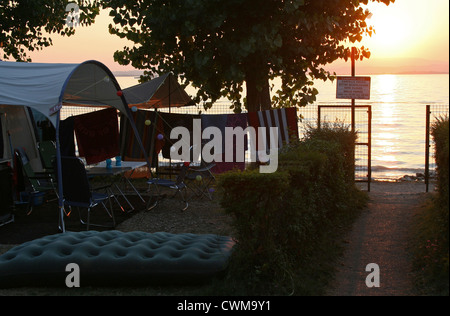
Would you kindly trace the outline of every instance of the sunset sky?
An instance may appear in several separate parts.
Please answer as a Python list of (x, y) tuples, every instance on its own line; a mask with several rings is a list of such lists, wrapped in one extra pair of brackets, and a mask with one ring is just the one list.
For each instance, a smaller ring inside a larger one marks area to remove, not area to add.
[[(369, 8), (374, 16), (367, 22), (375, 27), (377, 33), (370, 38), (366, 38), (361, 44), (370, 49), (372, 53), (371, 60), (361, 64), (381, 69), (391, 59), (401, 59), (410, 66), (415, 64), (419, 67), (423, 63), (427, 64), (427, 61), (419, 61), (415, 59), (422, 59), (432, 61), (432, 65), (448, 68), (449, 52), (449, 0), (396, 0), (394, 4), (387, 6), (383, 4), (375, 3), (370, 4)], [(131, 67), (122, 67), (113, 61), (113, 52), (123, 48), (128, 42), (108, 33), (108, 25), (111, 20), (107, 12), (102, 12), (93, 26), (77, 29), (77, 34), (69, 38), (65, 37), (53, 36), (54, 45), (41, 51), (30, 54), (34, 62), (60, 62), (65, 63), (80, 62), (93, 59), (103, 62), (113, 71), (126, 70), (131, 70)], [(342, 62), (336, 64), (337, 69), (342, 69)], [(396, 60), (394, 65), (400, 65)]]

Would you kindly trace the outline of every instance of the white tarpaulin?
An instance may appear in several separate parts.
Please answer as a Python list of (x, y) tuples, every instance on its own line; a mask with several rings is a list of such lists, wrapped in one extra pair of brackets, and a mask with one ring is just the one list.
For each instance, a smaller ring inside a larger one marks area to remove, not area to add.
[(127, 114), (126, 104), (117, 93), (120, 87), (113, 75), (107, 67), (96, 61), (89, 61), (79, 64), (63, 64), (29, 63), (12, 62), (0, 61), (0, 105), (27, 106), (35, 109), (48, 117), (56, 127), (56, 113), (62, 105), (66, 104), (92, 106), (113, 106), (123, 113)]

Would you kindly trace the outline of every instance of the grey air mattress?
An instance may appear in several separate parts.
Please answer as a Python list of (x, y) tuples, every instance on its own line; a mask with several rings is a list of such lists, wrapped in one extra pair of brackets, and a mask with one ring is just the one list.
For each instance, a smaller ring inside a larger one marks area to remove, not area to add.
[(103, 232), (87, 231), (85, 232), (69, 232), (45, 237), (28, 242), (11, 249), (0, 257), (0, 288), (28, 286), (66, 286), (66, 279), (71, 270), (65, 271), (68, 265), (74, 263), (79, 266), (79, 274), (80, 286), (92, 285), (113, 286), (165, 285), (202, 283), (225, 272), (235, 242), (230, 236), (156, 233), (107, 231)]

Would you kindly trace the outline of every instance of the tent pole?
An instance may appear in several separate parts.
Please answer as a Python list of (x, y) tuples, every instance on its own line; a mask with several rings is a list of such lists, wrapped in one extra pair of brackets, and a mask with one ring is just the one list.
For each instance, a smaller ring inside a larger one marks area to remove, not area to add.
[[(152, 156), (152, 164), (153, 163), (155, 163), (156, 167), (156, 173), (158, 176), (159, 172), (159, 164), (158, 155), (157, 155), (154, 153), (155, 149), (155, 139), (156, 131), (158, 123), (158, 116), (159, 116), (157, 108), (155, 110), (155, 119), (154, 123), (152, 127), (152, 136), (150, 152)], [(157, 162), (153, 161), (154, 158), (156, 161)]]
[(13, 169), (15, 168), (15, 164), (14, 161), (15, 155), (14, 148), (12, 142), (11, 134), (9, 129), (9, 125), (7, 119), (7, 115), (5, 112), (5, 121), (7, 133), (9, 145), (10, 154), (11, 158), (11, 168)]
[(172, 73), (170, 73), (168, 77), (169, 79), (169, 113), (171, 113), (171, 83)]
[(62, 172), (61, 154), (60, 141), (60, 109), (57, 113), (56, 126), (56, 156), (57, 168), (57, 172), (58, 196), (59, 218), (59, 223), (61, 231), (64, 233), (66, 232), (65, 228), (64, 215), (64, 199), (63, 195)]
[[(171, 79), (172, 73), (169, 73), (168, 80), (169, 78), (169, 85), (168, 83), (169, 89), (169, 113), (171, 113)], [(170, 171), (169, 171), (171, 174), (172, 170), (172, 158), (171, 160), (172, 155), (170, 155), (169, 160), (169, 167)]]

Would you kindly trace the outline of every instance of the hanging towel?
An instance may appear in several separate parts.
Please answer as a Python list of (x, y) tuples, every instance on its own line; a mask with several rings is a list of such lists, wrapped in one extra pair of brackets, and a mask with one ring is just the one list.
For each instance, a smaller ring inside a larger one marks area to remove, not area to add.
[(63, 120), (61, 120), (59, 129), (60, 133), (59, 137), (60, 145), (60, 151), (62, 156), (67, 156), (74, 157), (75, 155), (75, 149), (74, 126), (74, 118), (73, 116)]
[(4, 136), (3, 138), (4, 132), (3, 134), (2, 119), (4, 117), (0, 116), (0, 130), (1, 134), (0, 141), (0, 158), (1, 160), (4, 156)]
[[(254, 127), (257, 132), (258, 127), (266, 127), (266, 140), (269, 145), (270, 143), (270, 127), (278, 127), (278, 148), (282, 148), (285, 145), (290, 143), (292, 139), (298, 139), (299, 135), (298, 130), (298, 121), (296, 108), (283, 108), (277, 109), (248, 113), (248, 117), (250, 126)], [(265, 148), (268, 152), (270, 148), (269, 146)], [(257, 142), (257, 139), (253, 141)]]
[[(236, 150), (241, 148), (237, 148), (237, 140), (233, 138), (233, 161), (226, 161), (225, 153), (225, 149), (223, 150), (222, 157), (222, 162), (216, 162), (215, 166), (212, 170), (213, 173), (220, 174), (234, 169), (245, 170), (245, 161), (237, 161)], [(225, 127), (229, 127), (233, 128), (240, 127), (244, 130), (248, 127), (248, 115), (245, 113), (241, 114), (232, 114), (226, 115), (226, 122)], [(247, 136), (245, 136), (244, 143), (244, 151), (248, 150)], [(223, 132), (224, 142), (225, 147), (225, 132)]]
[[(239, 127), (243, 129), (244, 131), (248, 126), (248, 114), (246, 113), (243, 113), (239, 114), (232, 114), (228, 115), (227, 119), (227, 123), (226, 127), (230, 127), (234, 128)], [(248, 141), (247, 136), (245, 136), (244, 143), (244, 150), (248, 150)], [(234, 149), (236, 146), (236, 140), (234, 140)]]
[[(230, 115), (224, 114), (205, 114), (201, 116), (202, 131), (202, 135), (205, 129), (211, 127), (215, 127), (219, 129), (221, 133), (222, 137), (222, 145), (221, 149), (214, 153), (216, 155), (222, 155), (225, 151), (225, 128), (227, 127), (228, 117)], [(202, 140), (202, 145), (206, 145), (210, 140)], [(203, 146), (202, 146), (202, 150), (203, 150)]]
[(173, 129), (177, 127), (184, 127), (189, 131), (190, 135), (190, 146), (193, 146), (193, 119), (201, 119), (201, 115), (180, 114), (164, 113), (160, 113), (160, 117), (162, 121), (164, 134), (163, 136), (164, 143), (162, 149), (162, 154), (165, 159), (170, 159), (171, 147), (178, 142), (181, 138), (175, 139), (170, 139), (170, 136)]
[(120, 150), (119, 145), (119, 131), (117, 111), (116, 109), (107, 109), (105, 110), (97, 111), (90, 113), (77, 116), (74, 119), (74, 128), (78, 146), (79, 156), (81, 157), (85, 157), (87, 164), (94, 164), (119, 155)]
[[(157, 138), (157, 135), (163, 133), (162, 121), (158, 117), (158, 113), (154, 111), (139, 110), (136, 112), (132, 112), (132, 118), (134, 121), (143, 145), (148, 157), (150, 158), (153, 166), (157, 163), (157, 155), (161, 150), (163, 142)], [(120, 151), (123, 161), (145, 161), (145, 156), (138, 142), (134, 131), (128, 119), (122, 115), (121, 117), (120, 132)]]

